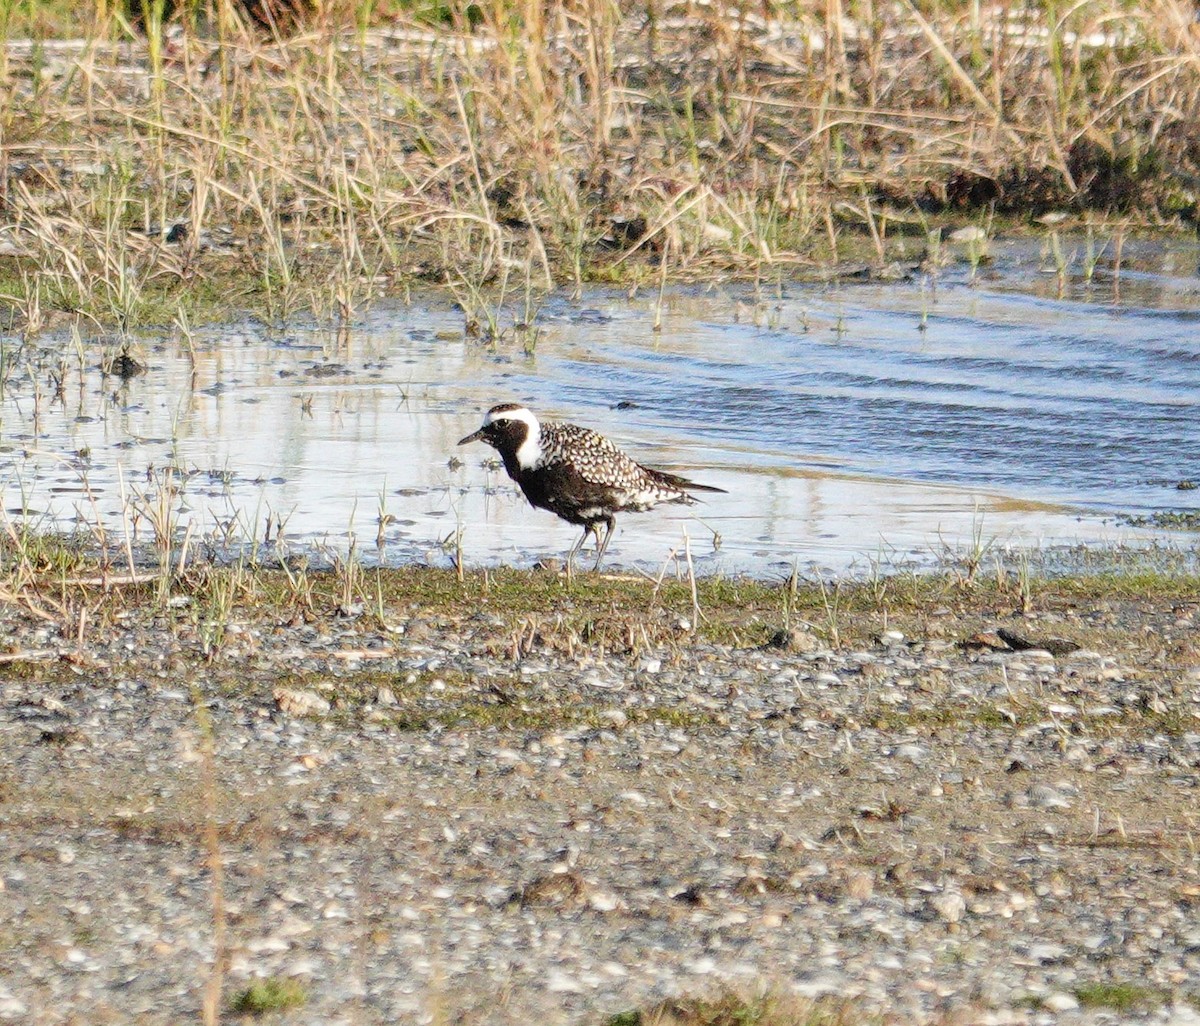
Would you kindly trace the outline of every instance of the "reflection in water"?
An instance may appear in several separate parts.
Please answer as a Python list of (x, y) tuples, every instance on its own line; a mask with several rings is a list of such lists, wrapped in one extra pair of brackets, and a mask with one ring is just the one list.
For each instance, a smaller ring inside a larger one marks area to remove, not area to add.
[(274, 340), (253, 329), (221, 327), (197, 335), (195, 365), (171, 343), (148, 341), (148, 373), (125, 382), (67, 363), (62, 394), (47, 386), (47, 374), (12, 374), (0, 399), (0, 482), (9, 516), (43, 515), (58, 526), (131, 523), (144, 538), (167, 467), (180, 489), (173, 505), (178, 527), (201, 535), (282, 536), (292, 545), (373, 546), (384, 513), (385, 559), (443, 559), (457, 534), (469, 562), (525, 561), (567, 550), (577, 530), (527, 506), (489, 453), (457, 451), (454, 442), (478, 425), (480, 411), (500, 400), (519, 399), (543, 416), (568, 418), (599, 429), (646, 463), (691, 475), (730, 491), (696, 506), (621, 517), (611, 552), (614, 562), (658, 567), (687, 537), (702, 568), (768, 573), (796, 561), (840, 568), (878, 557), (895, 560), (973, 545), (976, 536), (1019, 545), (1130, 540), (1145, 534), (1116, 526), (1103, 513), (1198, 507), (1200, 494), (1174, 485), (1200, 475), (1200, 443), (1192, 426), (1200, 396), (1200, 282), (1145, 269), (1163, 254), (1126, 244), (1120, 304), (1100, 280), (1062, 299), (1040, 294), (1037, 245), (996, 247), (996, 263), (974, 287), (953, 269), (935, 282), (783, 288), (761, 303), (748, 288), (672, 295), (659, 334), (651, 332), (655, 303), (598, 292), (576, 305), (556, 296), (545, 305), (536, 357), (462, 341), (461, 315), (443, 305), (375, 307), (346, 351), (326, 352), (322, 332), (295, 329)]

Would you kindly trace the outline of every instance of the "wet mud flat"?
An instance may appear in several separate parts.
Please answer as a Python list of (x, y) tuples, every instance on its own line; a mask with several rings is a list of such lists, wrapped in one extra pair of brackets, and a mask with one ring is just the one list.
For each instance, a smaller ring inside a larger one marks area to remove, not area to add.
[(305, 602), (267, 575), (256, 582), (257, 602), (235, 602), (215, 636), (211, 588), (126, 589), (74, 625), (54, 622), (29, 600), (0, 608), (7, 650), (0, 658), (0, 931), (0, 1018), (20, 1023), (172, 1023), (210, 1013), (232, 1018), (255, 980), (293, 996), (272, 1022), (598, 1023), (672, 995), (772, 986), (887, 1022), (1194, 1021), (1200, 967), (1200, 869), (1194, 848), (1200, 780), (1200, 597), (1193, 578), (1164, 583), (1040, 582), (1022, 616), (1007, 592), (943, 580), (881, 594), (700, 581), (698, 622), (687, 584), (586, 577), (566, 589), (555, 575), (511, 572), (465, 576), (426, 570), (381, 574), (376, 608), (344, 608), (333, 576), (314, 576)]

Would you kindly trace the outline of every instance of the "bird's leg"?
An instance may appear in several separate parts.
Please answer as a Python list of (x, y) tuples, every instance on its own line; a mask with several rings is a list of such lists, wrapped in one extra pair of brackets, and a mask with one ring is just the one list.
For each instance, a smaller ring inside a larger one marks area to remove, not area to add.
[(595, 532), (598, 544), (598, 550), (594, 570), (598, 570), (614, 529), (615, 523), (615, 517), (611, 516), (605, 518), (606, 529), (602, 543), (599, 536), (598, 522), (592, 524), (592, 530)]
[(587, 540), (593, 529), (591, 524), (584, 525), (583, 534), (570, 550), (567, 556), (568, 577), (575, 557), (580, 551)]
[(589, 525), (589, 533), (595, 537), (596, 561), (593, 570), (598, 570), (602, 551), (601, 548), (601, 538), (598, 522), (594, 522)]

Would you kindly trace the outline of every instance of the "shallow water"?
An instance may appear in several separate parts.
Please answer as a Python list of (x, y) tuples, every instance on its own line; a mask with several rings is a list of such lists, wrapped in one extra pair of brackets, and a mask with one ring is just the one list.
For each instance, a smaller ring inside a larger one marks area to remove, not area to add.
[[(55, 398), (44, 372), (13, 371), (0, 401), (0, 480), (7, 515), (61, 528), (101, 523), (121, 538), (127, 524), (144, 541), (164, 506), (192, 539), (281, 537), (288, 548), (345, 550), (350, 534), (370, 559), (448, 561), (457, 536), (468, 563), (527, 562), (566, 551), (579, 532), (525, 503), (483, 445), (455, 448), (493, 402), (517, 399), (541, 413), (598, 427), (643, 461), (729, 490), (698, 505), (619, 517), (611, 563), (656, 570), (687, 542), (699, 569), (771, 574), (795, 564), (841, 570), (966, 552), (981, 542), (1002, 547), (1144, 542), (1154, 533), (1119, 525), (1114, 514), (1199, 508), (1200, 493), (1175, 487), (1200, 475), (1200, 447), (1194, 425), (1200, 394), (1200, 253), (1195, 246), (1126, 243), (1119, 280), (1102, 259), (1090, 284), (1079, 273), (1083, 243), (1076, 240), (1074, 276), (1060, 283), (1039, 243), (992, 244), (993, 261), (973, 278), (967, 263), (898, 283), (721, 287), (675, 291), (666, 297), (660, 333), (653, 332), (656, 298), (595, 291), (576, 303), (557, 295), (542, 306), (535, 356), (508, 340), (493, 349), (462, 338), (462, 315), (443, 302), (374, 306), (340, 349), (327, 331), (302, 325), (277, 333), (249, 323), (198, 332), (195, 364), (170, 338), (143, 338), (149, 371), (128, 381), (100, 375), (97, 351), (89, 350), (81, 373), (71, 353), (62, 396)], [(166, 467), (179, 491), (157, 502)]]

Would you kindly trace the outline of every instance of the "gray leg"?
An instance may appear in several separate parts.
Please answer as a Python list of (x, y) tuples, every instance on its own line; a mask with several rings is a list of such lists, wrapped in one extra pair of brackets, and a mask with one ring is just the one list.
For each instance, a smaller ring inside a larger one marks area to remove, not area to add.
[(567, 555), (567, 566), (569, 571), (574, 561), (575, 556), (579, 553), (585, 543), (593, 530), (593, 526), (589, 524), (584, 526), (583, 533), (579, 540), (576, 542)]
[(614, 529), (615, 523), (615, 517), (611, 516), (605, 518), (606, 529), (602, 543), (600, 540), (598, 523), (592, 525), (592, 529), (596, 534), (598, 545), (597, 555), (594, 570), (598, 570)]

